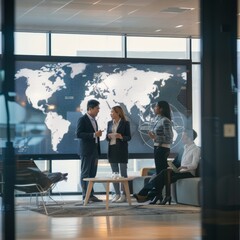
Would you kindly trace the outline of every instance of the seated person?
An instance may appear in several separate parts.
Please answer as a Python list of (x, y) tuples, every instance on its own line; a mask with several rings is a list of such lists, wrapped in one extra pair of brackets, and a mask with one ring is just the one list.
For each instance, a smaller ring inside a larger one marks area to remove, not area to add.
[[(181, 164), (177, 172), (172, 172), (170, 181), (171, 183), (175, 182), (179, 179), (195, 177), (197, 168), (200, 160), (200, 148), (195, 145), (194, 141), (198, 134), (192, 129), (185, 129), (182, 135), (182, 141), (184, 145), (184, 151), (182, 155)], [(143, 202), (153, 199), (149, 204), (156, 204), (159, 200), (161, 205), (165, 205), (168, 201), (170, 205), (171, 200), (171, 196), (167, 196), (163, 199), (162, 195), (162, 191), (164, 187), (167, 183), (167, 173), (168, 169), (164, 169), (157, 175), (150, 179), (150, 181), (140, 190), (138, 194), (133, 195), (138, 202)], [(155, 197), (152, 199), (151, 192), (155, 187)]]

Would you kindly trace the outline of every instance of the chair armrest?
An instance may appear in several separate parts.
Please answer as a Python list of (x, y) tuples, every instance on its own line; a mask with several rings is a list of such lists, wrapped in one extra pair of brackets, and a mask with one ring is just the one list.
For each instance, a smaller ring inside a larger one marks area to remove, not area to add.
[(155, 167), (143, 167), (145, 168), (141, 168), (140, 171), (140, 176), (149, 176), (152, 174), (149, 174), (149, 172), (155, 170)]

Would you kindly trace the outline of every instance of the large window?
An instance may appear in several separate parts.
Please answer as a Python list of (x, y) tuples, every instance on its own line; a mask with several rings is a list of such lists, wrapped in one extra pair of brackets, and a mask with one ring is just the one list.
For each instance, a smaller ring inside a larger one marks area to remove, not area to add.
[(188, 47), (188, 42), (186, 38), (170, 38), (150, 37), (127, 37), (127, 57), (132, 58), (144, 58), (177, 59), (189, 59), (189, 52), (187, 51)]
[(14, 38), (15, 36), (15, 54), (20, 55), (48, 55), (48, 34), (46, 33), (40, 33), (20, 32), (16, 32)]
[(201, 91), (200, 93), (201, 85), (200, 68), (200, 64), (196, 64), (192, 65), (192, 108), (192, 119), (193, 129), (197, 132), (198, 136), (195, 141), (195, 143), (199, 146), (201, 146)]
[[(68, 178), (67, 182), (64, 181), (57, 184), (57, 188), (52, 192), (58, 193), (60, 190), (60, 192), (69, 193), (81, 192), (80, 179), (80, 172), (81, 174), (80, 167), (81, 162), (78, 158), (77, 160), (53, 160), (52, 163), (52, 171), (55, 172), (67, 172), (68, 174)], [(153, 158), (149, 159), (130, 159), (128, 165), (128, 176), (138, 176), (141, 168), (146, 167), (154, 167), (154, 162)], [(98, 165), (97, 177), (106, 177), (111, 176), (111, 168), (109, 163), (107, 159), (100, 159)], [(95, 192), (105, 192), (105, 185), (101, 183), (96, 183), (95, 185), (94, 183), (94, 188)], [(113, 191), (113, 187), (111, 184), (111, 189), (109, 190)]]
[(195, 62), (200, 62), (200, 39), (191, 39), (192, 45), (191, 51), (192, 53), (192, 61)]
[[(61, 56), (86, 57), (102, 57), (121, 58), (125, 57), (128, 59), (138, 58), (145, 59), (191, 59), (195, 63), (192, 66), (192, 93), (194, 97), (192, 99), (192, 114), (188, 120), (192, 121), (193, 127), (198, 133), (198, 137), (195, 142), (200, 146), (201, 140), (201, 127), (200, 120), (201, 116), (200, 105), (200, 39), (191, 39), (191, 44), (189, 38), (173, 38), (151, 37), (118, 36), (102, 35), (67, 34), (57, 33), (40, 33), (18, 32), (15, 35), (15, 54), (20, 55), (40, 55), (57, 57)], [(69, 172), (69, 178), (68, 182), (59, 184), (59, 190), (65, 192), (76, 192), (80, 191), (79, 181), (80, 171), (80, 162), (78, 158), (75, 160), (64, 160), (53, 160), (53, 171)], [(39, 125), (34, 122), (38, 117), (34, 121), (34, 114), (33, 119), (29, 117), (29, 121), (33, 121), (33, 124), (28, 126), (23, 132), (30, 135), (29, 144), (23, 139), (18, 139), (23, 152), (30, 149), (35, 144), (40, 141), (42, 136), (36, 139), (36, 134), (48, 131), (45, 127)], [(145, 158), (140, 159), (134, 158), (129, 160), (129, 175), (138, 175), (141, 167), (150, 166), (154, 166), (153, 158)], [(11, 127), (24, 116), (24, 106), (18, 107), (13, 103), (11, 103), (10, 109), (11, 117), (17, 112), (11, 125)], [(99, 163), (98, 175), (105, 176), (110, 172), (110, 167), (107, 160), (102, 159)], [(6, 116), (2, 113), (0, 117), (0, 123), (4, 131), (4, 124), (6, 120)], [(1, 130), (0, 145), (4, 145), (4, 134)], [(71, 101), (70, 95), (66, 96), (65, 101)], [(48, 102), (48, 111), (54, 106)], [(4, 107), (4, 103), (1, 98), (0, 104)], [(39, 69), (40, 65), (36, 66), (35, 70)], [(100, 184), (99, 191), (103, 190)], [(36, 117), (40, 113), (36, 111)], [(47, 160), (43, 165), (47, 166)], [(21, 85), (22, 89), (26, 85)], [(72, 115), (67, 115), (71, 119)], [(50, 142), (48, 146), (52, 146)], [(22, 102), (23, 105), (27, 103)], [(12, 135), (15, 136), (16, 132)], [(56, 91), (59, 93), (62, 91)]]
[(67, 34), (52, 34), (52, 40), (51, 38), (52, 44), (52, 50), (51, 54), (54, 56), (78, 56), (99, 57), (122, 57), (122, 36), (98, 35), (89, 35)]

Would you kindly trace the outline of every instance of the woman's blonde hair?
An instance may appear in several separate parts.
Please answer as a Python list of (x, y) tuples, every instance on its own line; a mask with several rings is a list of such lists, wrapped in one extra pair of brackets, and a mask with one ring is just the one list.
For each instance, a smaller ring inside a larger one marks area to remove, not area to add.
[(116, 106), (112, 107), (112, 111), (113, 109), (119, 116), (122, 120), (126, 121), (127, 120), (124, 112), (122, 108), (120, 107), (122, 106)]

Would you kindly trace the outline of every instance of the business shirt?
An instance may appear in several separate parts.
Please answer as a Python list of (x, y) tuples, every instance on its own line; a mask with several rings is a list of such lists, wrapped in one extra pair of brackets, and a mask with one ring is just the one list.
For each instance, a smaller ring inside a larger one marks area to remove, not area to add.
[[(97, 130), (98, 132), (98, 128), (97, 123), (95, 119), (96, 118), (91, 117), (87, 112), (86, 114), (89, 118), (93, 127), (96, 133)], [(95, 141), (97, 144), (98, 140), (96, 136), (94, 132), (93, 135), (94, 139), (95, 137)]]
[(189, 144), (186, 144), (184, 147), (184, 151), (182, 156), (181, 165), (181, 166), (186, 167), (188, 168), (186, 169), (181, 169), (180, 172), (190, 172), (194, 177), (196, 174), (196, 170), (198, 166), (200, 159), (200, 148), (193, 142)]
[(90, 155), (93, 153), (93, 149), (95, 149), (97, 144), (98, 154), (99, 156), (100, 154), (100, 150), (99, 137), (96, 137), (95, 134), (95, 130), (89, 117), (87, 114), (85, 114), (79, 118), (77, 126), (76, 135), (78, 139), (79, 137), (80, 149), (80, 156), (85, 156)]
[[(121, 120), (120, 118), (118, 122), (115, 122), (113, 119), (112, 130), (112, 134), (116, 134), (117, 132), (118, 127)], [(116, 138), (114, 137), (112, 137), (109, 144), (111, 145), (115, 145), (116, 143)]]
[[(129, 121), (126, 121), (120, 120), (115, 127), (113, 121), (109, 121), (107, 126), (107, 130), (106, 139), (109, 143), (108, 152), (108, 158), (110, 163), (128, 163), (128, 143), (131, 139), (130, 125)], [(122, 139), (115, 139), (115, 144), (113, 144), (112, 139), (110, 139), (107, 135), (113, 133), (113, 130), (122, 135)]]

